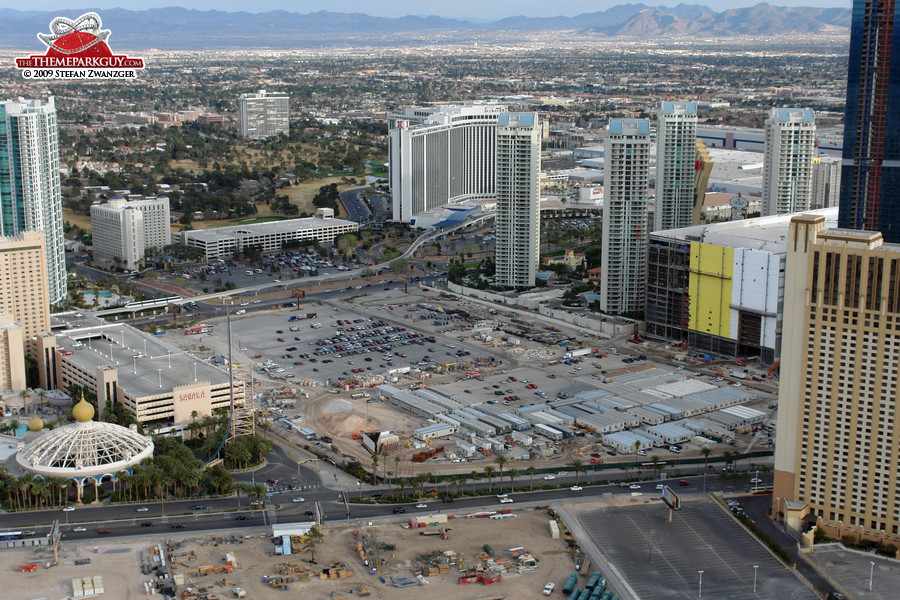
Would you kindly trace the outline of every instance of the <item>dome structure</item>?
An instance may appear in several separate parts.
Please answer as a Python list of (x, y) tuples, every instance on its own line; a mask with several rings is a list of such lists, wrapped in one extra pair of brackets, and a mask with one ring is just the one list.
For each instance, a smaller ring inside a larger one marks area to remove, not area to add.
[(88, 480), (93, 480), (95, 486), (105, 479), (115, 480), (120, 471), (131, 472), (134, 466), (153, 455), (154, 445), (151, 439), (128, 428), (111, 423), (91, 421), (94, 411), (93, 407), (83, 399), (72, 409), (77, 422), (48, 431), (23, 446), (16, 456), (16, 461), (23, 469), (40, 477), (57, 477), (76, 480), (79, 490), (79, 499), (84, 483)]
[(43, 421), (36, 415), (34, 415), (28, 424), (28, 430), (34, 432), (40, 431), (43, 429), (44, 425)]

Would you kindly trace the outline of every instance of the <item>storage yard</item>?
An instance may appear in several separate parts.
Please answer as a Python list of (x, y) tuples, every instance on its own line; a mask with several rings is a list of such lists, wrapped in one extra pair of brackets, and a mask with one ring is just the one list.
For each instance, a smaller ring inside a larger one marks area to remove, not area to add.
[[(510, 460), (538, 461), (548, 466), (588, 455), (600, 462), (615, 462), (609, 457), (634, 455), (637, 450), (669, 459), (671, 445), (677, 454), (698, 457), (703, 447), (748, 446), (755, 433), (774, 418), (774, 397), (764, 371), (712, 365), (684, 366), (686, 358), (655, 344), (621, 339), (603, 342), (537, 322), (527, 338), (517, 319), (493, 308), (444, 294), (430, 296), (412, 287), (408, 296), (394, 290), (380, 294), (348, 288), (348, 298), (300, 308), (258, 311), (233, 320), (235, 342), (256, 372), (260, 405), (287, 431), (278, 433), (301, 444), (319, 439), (318, 447), (366, 462), (376, 449), (399, 457), (408, 471), (422, 470), (470, 472), (471, 466), (453, 466), (503, 454)], [(221, 326), (213, 335), (178, 339), (189, 351), (199, 343), (219, 354), (225, 351)], [(754, 443), (758, 450), (770, 445), (774, 427), (765, 427)], [(391, 443), (373, 442), (370, 433)], [(730, 370), (732, 381), (721, 376)]]
[[(292, 536), (288, 554), (276, 554), (271, 529), (246, 536), (146, 536), (123, 539), (94, 540), (81, 545), (68, 545), (62, 541), (58, 566), (44, 567), (51, 554), (48, 549), (11, 549), (0, 552), (0, 572), (5, 572), (3, 600), (59, 599), (85, 596), (84, 581), (100, 582), (103, 592), (96, 597), (123, 600), (145, 598), (152, 587), (177, 593), (183, 600), (212, 600), (239, 597), (238, 588), (249, 599), (273, 598), (275, 589), (314, 600), (361, 597), (396, 600), (419, 598), (428, 593), (444, 599), (539, 597), (544, 584), (552, 580), (560, 589), (574, 570), (573, 557), (563, 536), (553, 539), (550, 514), (544, 509), (526, 509), (513, 513), (488, 515), (442, 514), (351, 525), (324, 529), (324, 540), (310, 554), (302, 536)], [(23, 564), (36, 564), (36, 569), (15, 572)], [(72, 594), (77, 579), (83, 595)]]

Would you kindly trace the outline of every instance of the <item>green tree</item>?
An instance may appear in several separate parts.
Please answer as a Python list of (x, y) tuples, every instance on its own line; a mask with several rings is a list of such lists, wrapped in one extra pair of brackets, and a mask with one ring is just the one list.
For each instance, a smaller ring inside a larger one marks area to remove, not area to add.
[(310, 552), (311, 562), (315, 564), (315, 550), (324, 540), (324, 534), (314, 525), (304, 537), (303, 546), (304, 551)]
[(492, 478), (495, 472), (495, 470), (492, 466), (488, 465), (489, 466), (484, 467), (483, 471), (484, 475), (488, 478), (489, 482), (489, 493), (492, 492)]

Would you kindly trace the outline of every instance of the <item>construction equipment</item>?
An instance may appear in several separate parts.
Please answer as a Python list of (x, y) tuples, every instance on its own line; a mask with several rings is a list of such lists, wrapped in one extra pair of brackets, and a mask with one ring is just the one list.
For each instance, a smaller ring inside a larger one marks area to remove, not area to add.
[(767, 378), (772, 378), (774, 372), (780, 368), (780, 360), (777, 360), (770, 366), (767, 372)]
[(433, 536), (439, 536), (445, 540), (449, 537), (449, 533), (453, 529), (447, 529), (441, 528), (437, 531), (433, 532), (419, 532), (419, 535), (428, 537)]
[(32, 572), (37, 570), (37, 563), (30, 563), (28, 564), (24, 564), (17, 567), (16, 572)]

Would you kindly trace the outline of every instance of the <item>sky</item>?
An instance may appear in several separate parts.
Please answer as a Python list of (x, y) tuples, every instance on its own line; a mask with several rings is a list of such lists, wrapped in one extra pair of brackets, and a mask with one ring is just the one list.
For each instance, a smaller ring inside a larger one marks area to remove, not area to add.
[[(244, 0), (142, 0), (138, 3), (126, 0), (35, 0), (24, 3), (19, 0), (0, 0), (0, 7), (21, 10), (69, 10), (80, 7), (99, 9), (120, 7), (134, 9), (142, 9), (178, 6), (190, 9), (261, 12), (272, 10), (285, 10), (298, 13), (305, 13), (323, 10), (348, 13), (359, 12), (374, 16), (396, 17), (407, 15), (435, 15), (445, 17), (481, 20), (497, 20), (505, 17), (521, 15), (533, 17), (568, 16), (599, 11), (631, 1), (637, 4), (639, 0), (567, 0), (561, 5), (543, 0), (460, 0), (438, 2), (426, 0), (255, 0), (251, 2)], [(770, 4), (780, 6), (851, 7), (851, 0), (768, 0)], [(710, 6), (717, 11), (754, 5), (762, 0), (688, 0), (684, 3)], [(648, 6), (675, 6), (682, 0), (666, 1), (642, 0)]]

